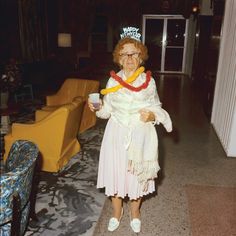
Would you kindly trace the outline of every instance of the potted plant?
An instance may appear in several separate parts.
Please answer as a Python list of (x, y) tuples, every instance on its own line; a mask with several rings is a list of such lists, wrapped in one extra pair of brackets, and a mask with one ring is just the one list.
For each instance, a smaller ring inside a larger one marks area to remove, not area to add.
[(4, 67), (1, 73), (0, 78), (0, 85), (1, 101), (1, 105), (0, 103), (1, 108), (6, 108), (9, 96), (9, 94), (15, 91), (21, 84), (21, 75), (19, 67), (15, 59), (10, 59), (9, 63)]

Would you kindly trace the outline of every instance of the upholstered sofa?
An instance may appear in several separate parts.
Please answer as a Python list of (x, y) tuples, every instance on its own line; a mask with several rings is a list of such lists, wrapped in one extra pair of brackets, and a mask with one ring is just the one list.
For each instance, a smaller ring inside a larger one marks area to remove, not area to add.
[[(52, 95), (46, 96), (46, 106), (42, 107), (42, 110), (50, 112), (54, 111), (54, 110), (63, 105), (69, 103), (76, 97), (81, 97), (87, 104), (88, 94), (96, 92), (98, 92), (99, 88), (99, 82), (95, 80), (89, 80), (74, 78), (69, 78), (64, 81), (64, 82), (56, 94)], [(79, 129), (79, 133), (81, 133), (88, 129), (96, 124), (96, 117), (94, 113), (90, 111), (86, 103), (83, 110), (83, 112)]]
[(38, 117), (35, 122), (31, 124), (27, 124), (13, 123), (11, 132), (5, 136), (5, 149), (4, 160), (5, 160), (9, 152), (11, 146), (14, 141), (18, 139), (22, 139), (29, 140), (37, 144), (39, 148), (41, 157), (41, 170), (51, 172), (57, 172), (62, 169), (74, 155), (80, 151), (80, 145), (77, 137), (81, 119), (82, 114), (84, 107), (84, 102), (79, 98), (71, 102), (60, 107), (53, 111), (48, 114)]
[(30, 203), (30, 199), (32, 183), (35, 167), (36, 162), (38, 157), (39, 151), (37, 147), (34, 143), (27, 141), (22, 140), (18, 140), (13, 143), (11, 148), (5, 164), (5, 172), (0, 174), (0, 200), (1, 198), (0, 207), (0, 236), (19, 235), (23, 235), (27, 226), (31, 204)]

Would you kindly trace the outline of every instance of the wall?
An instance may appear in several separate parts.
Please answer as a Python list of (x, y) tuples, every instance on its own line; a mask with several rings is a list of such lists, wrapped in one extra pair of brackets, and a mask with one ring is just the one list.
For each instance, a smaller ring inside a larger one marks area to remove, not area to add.
[(214, 99), (213, 105), (213, 109), (211, 122), (218, 136), (227, 155), (228, 156), (236, 157), (236, 62), (235, 58), (236, 54), (236, 20), (235, 16), (236, 12), (236, 1), (232, 0), (227, 0), (225, 4), (225, 11), (221, 37), (220, 50), (218, 67), (217, 76)]

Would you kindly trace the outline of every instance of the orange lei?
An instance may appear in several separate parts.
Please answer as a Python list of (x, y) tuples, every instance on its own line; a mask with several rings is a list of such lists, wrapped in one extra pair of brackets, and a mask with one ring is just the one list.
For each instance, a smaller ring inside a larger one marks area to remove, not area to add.
[[(145, 68), (143, 66), (139, 68), (134, 72), (135, 73), (131, 76), (125, 81), (121, 80), (124, 82), (127, 84), (127, 83), (131, 83), (136, 80), (139, 75), (144, 72)], [(109, 93), (118, 91), (119, 89), (124, 87), (120, 82), (119, 84), (115, 86), (110, 88), (103, 89), (99, 92), (103, 95), (107, 94)], [(110, 73), (113, 74), (113, 72)], [(115, 72), (114, 73), (115, 75)]]

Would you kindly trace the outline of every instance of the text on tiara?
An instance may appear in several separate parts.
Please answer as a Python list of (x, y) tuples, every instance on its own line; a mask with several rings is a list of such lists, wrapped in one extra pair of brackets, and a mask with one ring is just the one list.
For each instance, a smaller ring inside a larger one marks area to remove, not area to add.
[(139, 28), (133, 27), (124, 27), (123, 29), (123, 33), (120, 34), (121, 39), (127, 37), (129, 37), (135, 39), (139, 41), (141, 41), (141, 35), (142, 34), (138, 33)]

